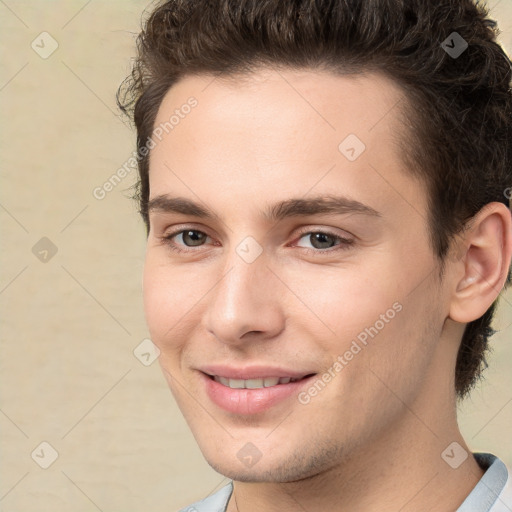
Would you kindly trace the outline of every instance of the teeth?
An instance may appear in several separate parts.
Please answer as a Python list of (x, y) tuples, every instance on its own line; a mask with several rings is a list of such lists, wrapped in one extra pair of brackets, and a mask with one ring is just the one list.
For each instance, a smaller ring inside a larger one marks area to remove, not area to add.
[(246, 381), (245, 381), (241, 379), (228, 379), (228, 384), (230, 388), (237, 389), (242, 389), (246, 387), (245, 384)]
[(249, 379), (245, 381), (245, 388), (250, 389), (256, 389), (264, 387), (264, 380), (262, 379)]
[(286, 384), (297, 381), (298, 379), (287, 377), (280, 378), (276, 377), (269, 377), (265, 378), (242, 380), (244, 379), (230, 379), (223, 377), (218, 376), (214, 376), (214, 380), (222, 385), (227, 386), (233, 389), (260, 389), (266, 387), (270, 387), (275, 386), (279, 384)]

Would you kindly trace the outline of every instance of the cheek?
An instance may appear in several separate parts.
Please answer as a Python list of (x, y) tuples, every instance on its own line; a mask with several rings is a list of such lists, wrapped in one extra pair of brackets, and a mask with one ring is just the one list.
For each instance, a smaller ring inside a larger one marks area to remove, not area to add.
[(148, 327), (153, 341), (158, 344), (161, 334), (165, 328), (166, 318), (165, 308), (167, 307), (165, 299), (166, 291), (166, 287), (162, 285), (158, 275), (160, 274), (152, 263), (151, 258), (147, 254), (144, 268), (143, 277), (143, 295), (144, 309), (146, 321)]
[[(374, 338), (368, 338), (367, 360), (365, 362), (372, 376), (369, 384), (375, 391), (374, 396), (387, 397), (388, 401), (411, 403), (416, 395), (420, 390), (433, 363), (439, 334), (437, 330), (441, 315), (435, 302), (435, 294), (430, 294), (425, 290), (408, 294), (402, 294), (395, 303), (399, 303), (400, 309), (378, 333)], [(384, 324), (375, 322), (374, 327), (378, 328)]]
[(418, 287), (423, 277), (418, 271), (396, 262), (405, 261), (397, 256), (378, 260), (373, 264), (347, 269), (334, 269), (314, 280), (321, 288), (310, 287), (311, 280), (300, 277), (296, 280), (298, 296), (305, 297), (305, 302), (334, 333), (324, 347), (334, 361), (341, 355), (348, 362), (344, 378), (336, 380), (346, 392), (346, 386), (354, 386), (353, 392), (361, 399), (372, 395), (380, 396), (388, 393), (385, 383), (392, 389), (407, 394), (418, 387), (432, 359), (436, 340), (436, 326), (441, 318), (436, 303), (436, 290), (429, 288), (428, 280)]
[(178, 348), (176, 344), (181, 338), (175, 334), (182, 328), (182, 323), (187, 317), (187, 311), (191, 309), (186, 295), (190, 293), (191, 286), (179, 281), (179, 276), (176, 270), (163, 263), (148, 250), (144, 267), (143, 278), (143, 295), (145, 318), (152, 340), (164, 354), (168, 351)]
[(284, 281), (292, 283), (293, 291), (298, 296), (306, 314), (302, 320), (311, 324), (323, 323), (322, 332), (327, 333), (325, 326), (329, 328), (336, 342), (335, 350), (345, 350), (344, 344), (358, 337), (362, 340), (369, 336), (364, 329), (370, 329), (376, 322), (380, 332), (384, 325), (380, 315), (384, 315), (384, 320), (393, 321), (397, 310), (392, 307), (401, 297), (400, 284), (396, 278), (388, 278), (395, 270), (390, 267), (385, 270), (376, 261), (363, 264), (357, 262), (335, 267), (312, 267), (305, 269), (294, 270), (280, 269)]

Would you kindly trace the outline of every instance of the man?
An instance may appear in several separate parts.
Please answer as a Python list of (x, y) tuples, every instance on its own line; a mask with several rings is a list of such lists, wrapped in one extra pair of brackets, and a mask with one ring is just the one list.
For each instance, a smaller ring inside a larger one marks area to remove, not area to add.
[(485, 8), (468, 0), (314, 0), (302, 3), (289, 0), (175, 0), (155, 7), (139, 37), (137, 65), (118, 98), (122, 109), (133, 114), (138, 134), (141, 212), (149, 231), (144, 279), (145, 314), (164, 375), (209, 465), (233, 481), (215, 494), (182, 510), (243, 512), (266, 511), (511, 511), (512, 487), (508, 469), (495, 454), (472, 454), (457, 426), (456, 401), (466, 396), (480, 375), (497, 298), (510, 279), (512, 224), (507, 191), (512, 183), (510, 62), (498, 44)]

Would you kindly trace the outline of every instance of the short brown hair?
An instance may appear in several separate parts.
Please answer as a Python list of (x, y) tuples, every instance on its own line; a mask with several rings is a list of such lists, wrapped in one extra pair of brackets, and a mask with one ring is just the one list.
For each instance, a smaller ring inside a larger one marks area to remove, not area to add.
[[(409, 143), (402, 145), (403, 156), (411, 172), (425, 182), (428, 195), (430, 246), (440, 262), (441, 274), (453, 239), (482, 207), (495, 201), (510, 205), (505, 191), (512, 185), (512, 120), (511, 61), (497, 42), (496, 22), (488, 18), (488, 9), (475, 0), (171, 0), (162, 3), (150, 13), (137, 40), (138, 53), (131, 74), (118, 90), (117, 101), (123, 112), (133, 117), (136, 126), (139, 167), (138, 197), (140, 210), (148, 231), (149, 155), (140, 153), (152, 133), (157, 112), (166, 93), (178, 79), (191, 74), (216, 74), (226, 76), (249, 74), (264, 66), (321, 69), (341, 74), (355, 74), (367, 71), (381, 71), (400, 85), (407, 99), (401, 109), (409, 127)], [(464, 397), (480, 377), (490, 337), (495, 332), (490, 326), (497, 304), (496, 300), (482, 317), (467, 324), (457, 356), (455, 387), (459, 397)], [(446, 50), (455, 46), (454, 40), (468, 47), (458, 56)], [(512, 280), (509, 269), (506, 285)]]

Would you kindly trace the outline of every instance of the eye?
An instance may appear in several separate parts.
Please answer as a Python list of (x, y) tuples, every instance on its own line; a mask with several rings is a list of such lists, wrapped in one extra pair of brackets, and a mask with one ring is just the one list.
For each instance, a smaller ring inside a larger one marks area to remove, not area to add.
[(347, 248), (354, 243), (354, 241), (326, 231), (310, 231), (302, 234), (299, 241), (304, 239), (310, 243), (313, 249), (303, 245), (297, 244), (298, 247), (302, 247), (309, 251), (316, 252), (316, 253), (329, 251), (334, 247), (338, 246), (338, 248), (342, 250)]
[[(187, 252), (187, 247), (195, 247), (204, 245), (205, 240), (209, 238), (207, 234), (201, 231), (194, 229), (185, 229), (167, 234), (163, 237), (163, 241), (172, 249), (179, 252)], [(184, 246), (184, 249), (180, 248)]]

